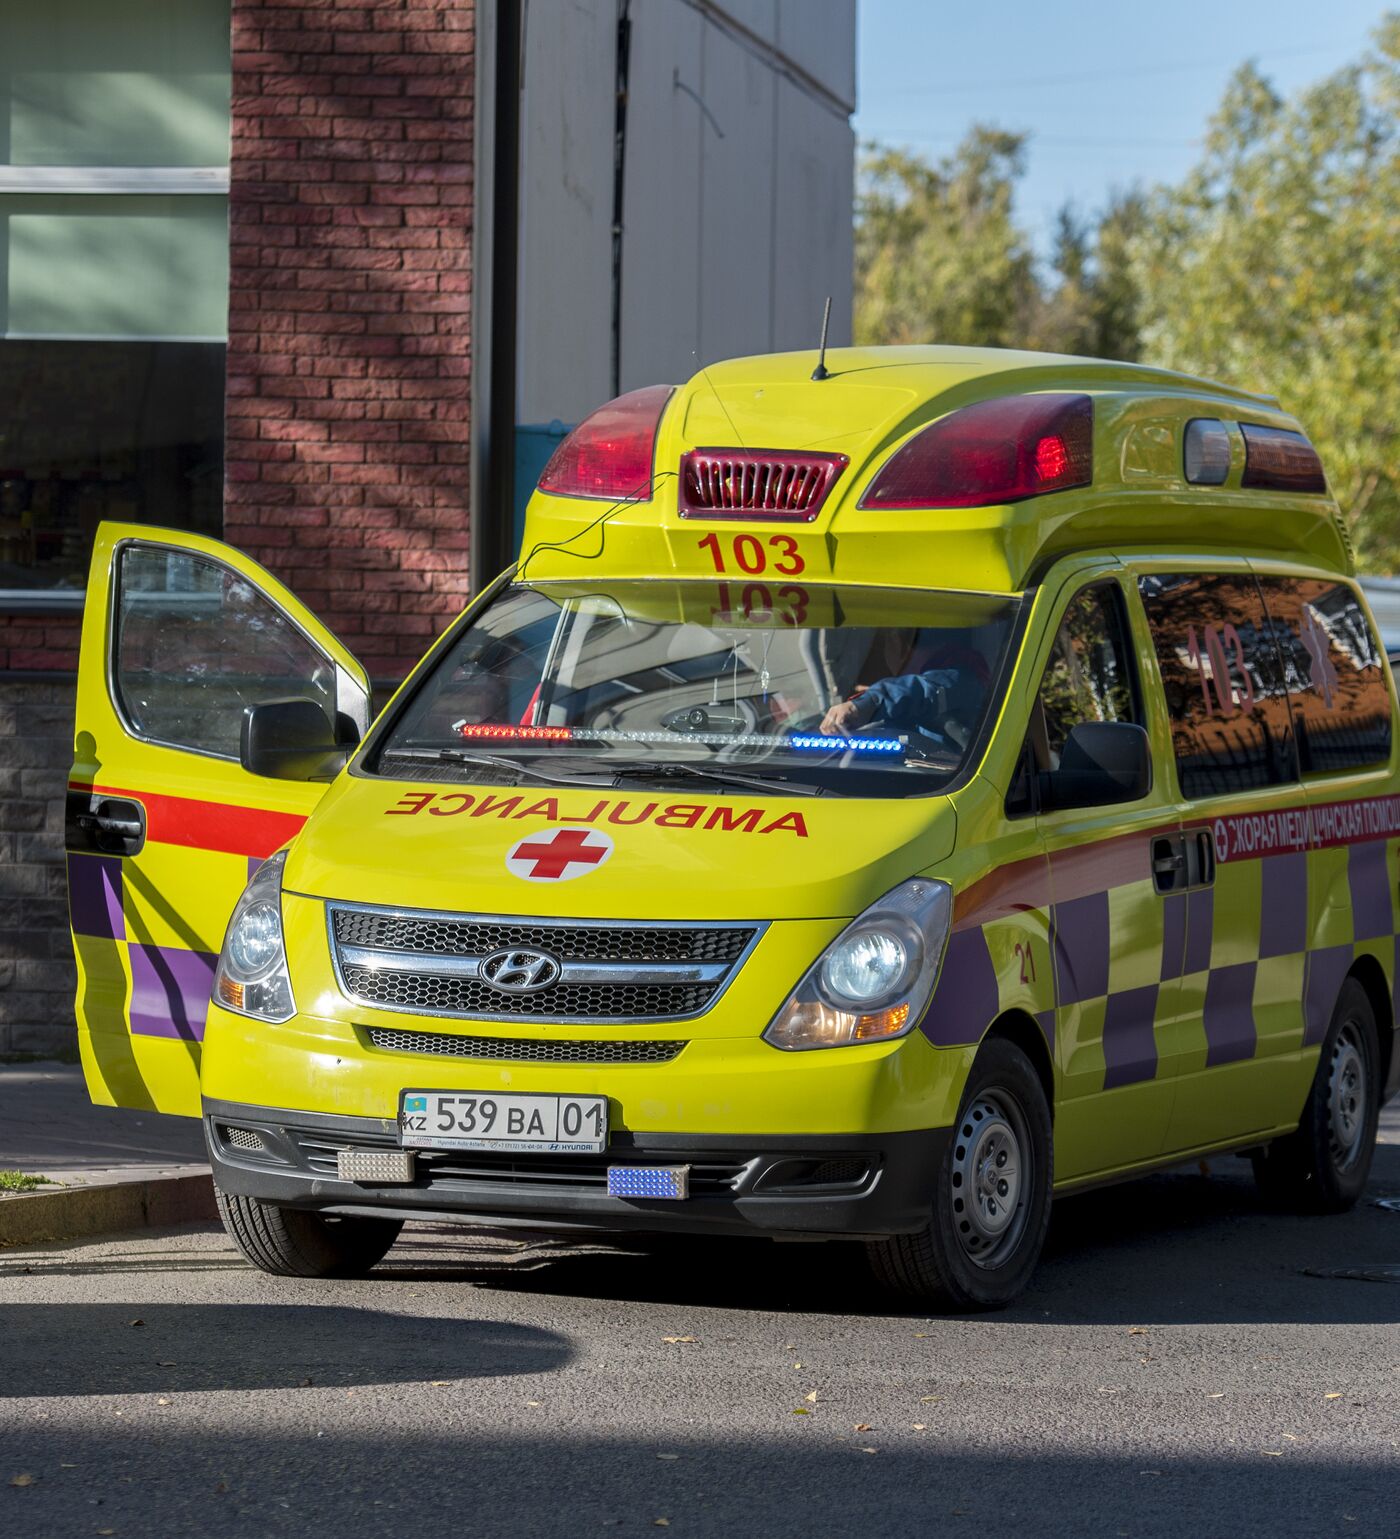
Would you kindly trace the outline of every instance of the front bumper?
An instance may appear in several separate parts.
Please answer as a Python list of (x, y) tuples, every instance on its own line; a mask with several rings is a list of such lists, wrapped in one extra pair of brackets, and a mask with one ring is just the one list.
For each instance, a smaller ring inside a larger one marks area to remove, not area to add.
[[(393, 1120), (287, 1111), (205, 1099), (205, 1131), (216, 1182), (223, 1191), (281, 1205), (328, 1212), (479, 1221), (521, 1221), (548, 1228), (830, 1238), (871, 1238), (918, 1231), (928, 1221), (933, 1186), (950, 1132), (948, 1128), (875, 1134), (750, 1137), (614, 1132), (606, 1155), (566, 1156), (421, 1152), (413, 1184), (371, 1185), (340, 1180), (335, 1155), (342, 1149), (385, 1150), (399, 1147)], [(681, 1201), (630, 1199), (607, 1196), (607, 1165), (691, 1165), (691, 1197)]]

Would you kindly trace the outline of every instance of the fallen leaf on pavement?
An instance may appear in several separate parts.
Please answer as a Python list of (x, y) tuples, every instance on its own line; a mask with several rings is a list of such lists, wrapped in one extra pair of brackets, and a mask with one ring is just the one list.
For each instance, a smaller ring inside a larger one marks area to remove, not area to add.
[(178, 1366), (178, 1364), (172, 1361), (158, 1361), (156, 1365), (163, 1367), (169, 1367)]
[(665, 1527), (670, 1525), (670, 1520), (665, 1517), (659, 1517), (653, 1520), (653, 1526), (658, 1526)]
[(668, 1461), (676, 1461), (681, 1457), (675, 1453), (663, 1453), (657, 1453), (655, 1457), (659, 1460)]
[(66, 1468), (70, 1469), (80, 1467), (74, 1463), (60, 1463), (59, 1468)]
[(794, 1369), (801, 1369), (804, 1365), (799, 1361), (793, 1363)]
[(930, 1337), (933, 1333), (929, 1332), (915, 1332), (913, 1336), (917, 1339), (922, 1339)]
[(920, 1403), (928, 1404), (931, 1403), (937, 1403), (941, 1397), (930, 1395), (920, 1397)]
[(26, 1487), (35, 1484), (35, 1478), (32, 1474), (26, 1473), (22, 1473), (14, 1476), (10, 1482), (11, 1486), (16, 1487)]
[(874, 1447), (863, 1447), (859, 1450), (864, 1453), (873, 1455), (878, 1454), (879, 1450)]
[(1324, 1400), (1334, 1400), (1342, 1398), (1341, 1392), (1328, 1392), (1323, 1395)]
[(1128, 1336), (1146, 1335), (1150, 1333), (1147, 1328), (1141, 1327), (1133, 1327), (1128, 1330)]
[(1260, 1451), (1264, 1456), (1273, 1457), (1283, 1457), (1282, 1451), (1264, 1450)]
[(871, 1425), (866, 1423), (853, 1424), (853, 1430), (859, 1432), (872, 1430)]
[(1225, 1398), (1224, 1392), (1214, 1392), (1208, 1395), (1208, 1398)]
[(167, 1398), (163, 1397), (159, 1397), (157, 1403), (160, 1406), (167, 1406), (171, 1404), (171, 1401)]
[(536, 1400), (526, 1400), (525, 1405), (530, 1408), (539, 1408), (543, 1403)]
[(926, 1424), (920, 1423), (915, 1423), (911, 1425), (913, 1430), (926, 1430)]
[(128, 1327), (141, 1327), (145, 1325), (144, 1319), (139, 1318), (128, 1321)]
[(666, 1336), (662, 1338), (664, 1343), (669, 1344), (698, 1344), (698, 1339), (693, 1336)]
[(430, 1387), (448, 1387), (452, 1381), (441, 1380), (437, 1380), (435, 1381), (430, 1381)]
[(807, 1406), (801, 1406), (793, 1409), (792, 1414), (796, 1415), (807, 1416), (813, 1414)]
[(818, 1400), (818, 1392), (815, 1388), (804, 1397), (807, 1402), (812, 1403), (816, 1403)]

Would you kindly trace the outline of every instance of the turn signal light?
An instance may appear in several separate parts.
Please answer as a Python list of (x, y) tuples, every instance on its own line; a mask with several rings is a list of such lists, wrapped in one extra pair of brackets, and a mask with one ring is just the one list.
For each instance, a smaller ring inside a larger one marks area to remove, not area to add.
[(959, 409), (930, 425), (905, 444), (884, 464), (860, 500), (859, 507), (892, 509), (959, 508), (1004, 504), (1092, 483), (1093, 404), (1089, 395), (1053, 393), (990, 399)]
[(658, 385), (627, 392), (594, 411), (564, 439), (552, 456), (538, 482), (539, 490), (554, 495), (611, 500), (647, 500), (651, 498), (655, 440), (660, 420), (674, 387)]

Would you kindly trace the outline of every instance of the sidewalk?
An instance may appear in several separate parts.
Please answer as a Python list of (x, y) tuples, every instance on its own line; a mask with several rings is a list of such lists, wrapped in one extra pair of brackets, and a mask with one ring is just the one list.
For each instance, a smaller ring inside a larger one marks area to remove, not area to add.
[(83, 1186), (206, 1173), (208, 1168), (201, 1125), (197, 1119), (170, 1117), (151, 1112), (94, 1106), (89, 1100), (81, 1067), (54, 1062), (0, 1065), (0, 1168), (45, 1177), (61, 1186)]

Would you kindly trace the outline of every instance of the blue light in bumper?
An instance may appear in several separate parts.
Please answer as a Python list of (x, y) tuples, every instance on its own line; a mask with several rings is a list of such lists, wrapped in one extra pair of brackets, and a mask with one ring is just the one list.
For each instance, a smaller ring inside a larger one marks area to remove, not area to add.
[(609, 1166), (607, 1171), (608, 1195), (613, 1197), (670, 1200), (684, 1200), (688, 1198), (689, 1165), (671, 1166)]

